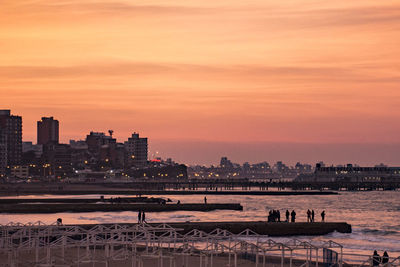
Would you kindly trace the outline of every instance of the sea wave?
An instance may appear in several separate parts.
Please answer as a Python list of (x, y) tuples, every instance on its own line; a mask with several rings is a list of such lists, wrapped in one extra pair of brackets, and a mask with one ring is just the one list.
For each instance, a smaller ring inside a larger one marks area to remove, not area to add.
[(175, 214), (168, 217), (170, 218), (174, 218), (178, 219), (183, 218), (192, 218), (196, 217), (192, 215), (179, 214)]
[(135, 214), (134, 216), (130, 215), (123, 215), (109, 214), (105, 213), (100, 216), (79, 216), (78, 219), (84, 221), (95, 221), (103, 223), (114, 223), (115, 221), (122, 222), (135, 222), (137, 221), (137, 217)]
[(365, 229), (361, 229), (361, 231), (362, 233), (378, 235), (380, 236), (382, 235), (384, 236), (389, 235), (393, 235), (397, 234), (400, 235), (400, 233), (398, 231), (388, 230), (373, 229), (369, 228), (363, 228)]

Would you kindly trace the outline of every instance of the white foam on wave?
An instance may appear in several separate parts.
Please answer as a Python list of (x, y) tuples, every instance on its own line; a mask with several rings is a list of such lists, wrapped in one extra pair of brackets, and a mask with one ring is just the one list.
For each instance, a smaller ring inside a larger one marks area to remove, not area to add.
[(176, 219), (183, 218), (192, 218), (196, 217), (192, 215), (179, 214), (175, 214), (168, 217), (173, 218), (178, 218)]

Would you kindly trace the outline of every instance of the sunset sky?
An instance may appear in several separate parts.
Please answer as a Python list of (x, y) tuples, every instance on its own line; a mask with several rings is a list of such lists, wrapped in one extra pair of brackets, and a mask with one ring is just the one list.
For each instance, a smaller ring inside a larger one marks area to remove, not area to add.
[(1, 0), (0, 5), (0, 109), (11, 109), (13, 114), (23, 116), (23, 137), (25, 141), (36, 141), (36, 121), (43, 116), (53, 116), (60, 121), (60, 140), (67, 143), (71, 139), (83, 139), (89, 131), (105, 131), (113, 129), (119, 141), (125, 141), (134, 130), (149, 138), (151, 153), (158, 150), (162, 156), (169, 156), (186, 163), (216, 163), (219, 157), (226, 155), (239, 162), (269, 160), (300, 161), (312, 163), (319, 159), (334, 163), (357, 162), (361, 164), (386, 163), (400, 165), (400, 1), (339, 0), (335, 1), (293, 0), (206, 1), (202, 0), (171, 1), (97, 0)]

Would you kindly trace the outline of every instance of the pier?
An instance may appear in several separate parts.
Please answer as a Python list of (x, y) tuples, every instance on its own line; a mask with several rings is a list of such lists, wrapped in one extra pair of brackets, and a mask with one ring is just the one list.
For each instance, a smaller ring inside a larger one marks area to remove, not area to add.
[(255, 181), (247, 179), (239, 179), (235, 180), (229, 179), (203, 180), (162, 180), (158, 181), (151, 179), (144, 181), (110, 182), (85, 183), (79, 182), (70, 183), (56, 182), (14, 183), (0, 184), (0, 195), (7, 196), (18, 195), (41, 194), (68, 195), (86, 195), (90, 194), (109, 195), (185, 195), (193, 194), (224, 195), (322, 195), (336, 194), (340, 191), (360, 191), (383, 190), (398, 190), (400, 187), (400, 182), (347, 182), (343, 181), (339, 182), (309, 182), (261, 181)]
[[(274, 195), (279, 196), (302, 195), (337, 195), (339, 192), (324, 190), (326, 191), (316, 191), (307, 190), (285, 191), (270, 191), (248, 190), (230, 190), (224, 191), (202, 190), (142, 190), (116, 189), (104, 190), (106, 189), (94, 189), (92, 190), (63, 190), (45, 191), (48, 193), (55, 195), (90, 195), (94, 194), (99, 195)], [(43, 194), (43, 191), (19, 191), (18, 195), (37, 194)]]
[(0, 184), (0, 195), (6, 196), (23, 195), (39, 195), (43, 194), (62, 195), (128, 195), (133, 196), (156, 195), (190, 195), (194, 194), (201, 195), (327, 195), (338, 194), (337, 192), (328, 190), (310, 190), (307, 186), (299, 190), (292, 190), (288, 187), (278, 187), (270, 190), (267, 184), (252, 184), (245, 183), (243, 184), (238, 181), (233, 186), (229, 184), (223, 184), (223, 181), (217, 181), (214, 183), (208, 183), (201, 187), (195, 184), (187, 184), (184, 180), (181, 185), (171, 185), (162, 181), (157, 182), (153, 181), (145, 182), (109, 183), (42, 183), (20, 184)]

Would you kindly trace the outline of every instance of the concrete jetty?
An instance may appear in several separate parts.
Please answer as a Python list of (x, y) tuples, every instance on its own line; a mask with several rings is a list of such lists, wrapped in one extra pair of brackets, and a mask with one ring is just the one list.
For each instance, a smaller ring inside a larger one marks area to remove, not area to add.
[(171, 223), (170, 225), (175, 228), (181, 228), (184, 233), (188, 232), (194, 229), (201, 230), (208, 233), (217, 228), (225, 229), (235, 234), (237, 234), (247, 229), (249, 229), (259, 234), (271, 236), (282, 236), (305, 235), (324, 235), (336, 231), (342, 233), (351, 233), (351, 225), (343, 222), (334, 222), (324, 223), (318, 222), (312, 223), (300, 222), (296, 223), (276, 222), (270, 223), (262, 221), (252, 221), (250, 222), (201, 222), (179, 223)]
[(208, 204), (196, 203), (174, 204), (165, 204), (143, 203), (112, 203), (114, 204), (106, 203), (107, 204), (101, 203), (48, 203), (42, 204), (34, 203), (32, 204), (17, 204), (13, 205), (5, 204), (0, 205), (0, 213), (22, 213), (26, 214), (39, 213), (49, 213), (72, 212), (96, 212), (100, 211), (104, 212), (121, 211), (138, 211), (140, 210), (148, 212), (177, 211), (201, 211), (224, 210), (243, 210), (243, 207), (238, 203), (212, 203)]
[(100, 203), (98, 202), (105, 203), (160, 203), (172, 202), (168, 199), (153, 197), (127, 197), (107, 198), (101, 197), (103, 198), (0, 198), (0, 204), (12, 204), (35, 203)]
[[(295, 223), (277, 222), (270, 223), (263, 221), (253, 221), (231, 222), (175, 222), (165, 223), (179, 230), (180, 233), (184, 234), (196, 229), (209, 233), (217, 228), (228, 231), (234, 234), (238, 234), (247, 229), (249, 229), (258, 234), (278, 237), (279, 236), (291, 236), (306, 235), (308, 236), (323, 235), (331, 233), (335, 231), (342, 233), (351, 233), (352, 231), (351, 225), (344, 222), (316, 222), (312, 223), (300, 222)], [(89, 229), (95, 225), (91, 224), (89, 225), (80, 225), (81, 227)], [(159, 225), (161, 223), (150, 223), (150, 225), (155, 226)]]

